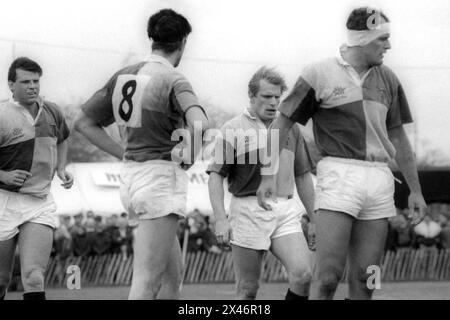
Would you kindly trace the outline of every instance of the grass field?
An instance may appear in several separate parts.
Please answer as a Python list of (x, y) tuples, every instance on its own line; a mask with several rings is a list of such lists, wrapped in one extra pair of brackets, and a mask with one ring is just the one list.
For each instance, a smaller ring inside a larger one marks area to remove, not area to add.
[[(400, 283), (385, 283), (381, 285), (381, 290), (375, 290), (374, 299), (395, 300), (450, 300), (450, 282), (402, 282)], [(50, 300), (122, 300), (126, 299), (129, 291), (129, 287), (83, 287), (79, 290), (57, 289), (47, 289), (47, 298)], [(183, 286), (182, 295), (181, 299), (192, 300), (230, 300), (234, 299), (234, 284), (189, 284)], [(283, 299), (287, 288), (287, 283), (262, 283), (258, 295), (258, 299), (265, 300), (279, 300)], [(347, 287), (344, 283), (339, 286), (335, 299), (338, 300), (343, 300), (345, 296)], [(22, 292), (9, 292), (6, 298), (8, 300), (18, 300), (22, 299)]]

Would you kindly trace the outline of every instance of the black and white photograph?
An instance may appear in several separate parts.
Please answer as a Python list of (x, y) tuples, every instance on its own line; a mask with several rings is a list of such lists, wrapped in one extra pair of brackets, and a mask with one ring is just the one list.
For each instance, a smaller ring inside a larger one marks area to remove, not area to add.
[(275, 300), (450, 300), (450, 2), (446, 0), (304, 0), (81, 0), (75, 1), (19, 0), (0, 3), (0, 300), (11, 300), (175, 300), (177, 304), (167, 305), (173, 314), (187, 318), (217, 318), (221, 316), (274, 316), (283, 306)]

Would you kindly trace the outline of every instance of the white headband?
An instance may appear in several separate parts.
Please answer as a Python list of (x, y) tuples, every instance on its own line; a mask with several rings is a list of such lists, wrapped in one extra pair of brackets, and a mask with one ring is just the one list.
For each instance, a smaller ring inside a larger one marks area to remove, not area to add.
[(377, 27), (370, 30), (363, 30), (359, 31), (355, 30), (347, 30), (347, 46), (349, 47), (360, 46), (364, 46), (381, 36), (385, 35), (390, 33), (390, 23), (384, 23), (377, 26)]

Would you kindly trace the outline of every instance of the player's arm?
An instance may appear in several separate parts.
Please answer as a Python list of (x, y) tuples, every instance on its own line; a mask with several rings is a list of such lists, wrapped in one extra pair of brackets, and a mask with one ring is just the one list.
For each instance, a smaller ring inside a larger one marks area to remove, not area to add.
[(75, 124), (75, 129), (79, 132), (85, 137), (93, 144), (102, 150), (114, 156), (119, 159), (122, 159), (124, 152), (122, 146), (109, 136), (102, 126), (98, 124), (95, 120), (91, 118), (82, 110), (80, 110), (76, 117)]
[(307, 225), (303, 230), (304, 235), (307, 241), (308, 247), (312, 252), (316, 250), (315, 238), (316, 240), (316, 232), (314, 216), (314, 199), (315, 195), (313, 182), (310, 171), (305, 173), (295, 178), (297, 190), (298, 195), (304, 206), (306, 210), (309, 221)]
[(232, 238), (231, 230), (226, 213), (224, 202), (224, 185), (223, 187), (224, 177), (216, 172), (210, 172), (208, 183), (209, 196), (215, 219), (215, 232), (218, 244), (221, 245), (229, 245), (230, 238)]
[(418, 224), (424, 217), (426, 209), (426, 204), (422, 194), (421, 186), (420, 186), (415, 158), (409, 141), (404, 130), (403, 126), (398, 126), (388, 130), (389, 139), (393, 144), (396, 150), (396, 155), (395, 160), (407, 183), (411, 192), (408, 201), (410, 215), (413, 225)]
[(314, 188), (314, 184), (310, 172), (308, 172), (296, 177), (295, 180), (298, 195), (304, 206), (306, 210), (308, 217), (311, 222), (314, 222), (314, 199), (315, 195)]
[(287, 139), (288, 133), (295, 122), (290, 119), (281, 113), (274, 121), (268, 130), (267, 143), (267, 150), (270, 150), (270, 157), (261, 161), (263, 162), (261, 170), (261, 182), (257, 192), (258, 202), (260, 206), (267, 210), (271, 210), (270, 205), (266, 202), (266, 198), (271, 198), (276, 202), (276, 174), (278, 170), (279, 157), (282, 150), (279, 146), (283, 146)]
[[(270, 127), (268, 134), (267, 147), (271, 155), (270, 159), (262, 159), (263, 165), (261, 172), (262, 180), (257, 192), (258, 202), (260, 206), (269, 211), (271, 207), (266, 203), (265, 199), (270, 197), (275, 201), (276, 193), (276, 180), (275, 176), (281, 151), (279, 147), (284, 145), (289, 131), (295, 122), (305, 125), (315, 112), (320, 104), (316, 97), (316, 93), (314, 88), (316, 80), (316, 73), (312, 67), (305, 68), (288, 96), (284, 99), (279, 108), (280, 114)], [(279, 144), (272, 147), (273, 143)], [(275, 138), (278, 134), (278, 139)]]
[(63, 141), (57, 145), (57, 174), (59, 178), (60, 178), (62, 182), (62, 186), (67, 189), (71, 188), (73, 184), (74, 180), (74, 178), (72, 174), (66, 171), (67, 157), (68, 149), (68, 145), (67, 140)]
[(192, 139), (191, 142), (193, 145), (193, 159), (195, 160), (201, 151), (203, 144), (203, 135), (206, 130), (209, 129), (210, 125), (209, 121), (204, 111), (200, 106), (195, 105), (192, 106), (186, 111), (185, 116), (188, 128), (191, 134)]

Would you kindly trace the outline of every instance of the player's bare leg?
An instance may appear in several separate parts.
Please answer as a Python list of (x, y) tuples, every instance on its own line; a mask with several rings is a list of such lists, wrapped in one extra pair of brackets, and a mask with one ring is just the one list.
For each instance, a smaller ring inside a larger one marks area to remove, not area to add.
[(28, 293), (32, 294), (36, 292), (35, 299), (45, 299), (44, 289), (45, 273), (48, 264), (53, 242), (53, 229), (46, 225), (29, 222), (24, 224), (20, 228), (19, 237), (19, 247), (21, 266), (22, 281), (24, 288), (24, 299)]
[(374, 290), (367, 287), (367, 279), (371, 274), (367, 273), (367, 267), (374, 265), (379, 265), (384, 251), (384, 247), (387, 235), (388, 223), (387, 219), (380, 219), (376, 220), (358, 220), (354, 223), (351, 236), (349, 251), (349, 271), (348, 275), (349, 289), (349, 294), (348, 298), (352, 300), (366, 300), (371, 298)]
[(130, 300), (144, 299), (156, 299), (157, 295), (161, 288), (163, 275), (167, 268), (171, 256), (174, 239), (178, 226), (178, 216), (172, 213), (171, 215), (155, 219), (147, 220), (141, 220), (138, 227), (134, 247), (133, 277), (129, 297)]
[(15, 251), (18, 237), (16, 235), (14, 238), (4, 241), (0, 241), (0, 300), (4, 297), (8, 288), (12, 275), (14, 264)]
[(175, 236), (174, 244), (173, 244), (168, 264), (163, 276), (161, 288), (157, 296), (158, 299), (179, 299), (180, 295), (180, 287), (182, 280), (183, 270), (182, 257), (180, 245), (178, 238)]
[(301, 233), (294, 233), (288, 235), (273, 239), (271, 247), (271, 251), (280, 261), (286, 269), (288, 275), (290, 296), (298, 296), (297, 298), (306, 300), (308, 299), (312, 276), (312, 254), (307, 245), (306, 241)]
[(233, 262), (236, 279), (236, 299), (241, 300), (253, 300), (256, 298), (259, 287), (259, 280), (260, 280), (262, 264), (264, 252), (259, 250), (255, 250), (232, 245), (232, 250)]
[(316, 231), (316, 261), (314, 273), (314, 277), (311, 289), (311, 299), (332, 299), (344, 272), (353, 222), (354, 218), (344, 213), (319, 209), (315, 215)]

